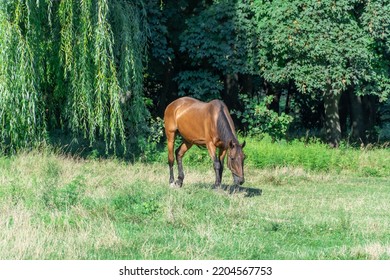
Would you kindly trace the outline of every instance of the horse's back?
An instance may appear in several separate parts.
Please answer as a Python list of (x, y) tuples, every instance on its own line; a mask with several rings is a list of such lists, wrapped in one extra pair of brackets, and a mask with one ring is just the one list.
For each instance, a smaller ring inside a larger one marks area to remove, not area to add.
[(185, 105), (187, 106), (196, 103), (204, 103), (194, 98), (190, 97), (181, 97), (171, 102), (167, 107), (165, 111), (166, 112), (170, 110), (172, 108), (176, 108)]
[(215, 134), (217, 115), (221, 108), (223, 102), (216, 100), (206, 103), (190, 97), (184, 97), (177, 99), (168, 105), (165, 111), (164, 118), (165, 126), (169, 133), (178, 130), (181, 135), (190, 142), (200, 145), (205, 145), (206, 142), (211, 141), (211, 134)]
[(172, 118), (179, 119), (181, 116), (186, 115), (190, 117), (196, 117), (191, 121), (197, 121), (200, 117), (207, 118), (213, 118), (221, 111), (228, 112), (227, 108), (224, 102), (220, 100), (216, 99), (209, 102), (204, 102), (191, 97), (182, 97), (177, 99), (172, 102), (167, 106), (164, 114), (164, 118)]

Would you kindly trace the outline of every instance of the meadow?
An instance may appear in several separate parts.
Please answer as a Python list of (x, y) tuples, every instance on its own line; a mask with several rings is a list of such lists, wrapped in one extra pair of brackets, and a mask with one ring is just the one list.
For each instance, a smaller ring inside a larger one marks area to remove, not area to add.
[(230, 259), (390, 259), (390, 150), (386, 148), (374, 148), (360, 149), (345, 147), (335, 150), (315, 141), (309, 144), (296, 141), (276, 143), (266, 140), (247, 139), (245, 173), (246, 181), (242, 189), (234, 190), (227, 185), (232, 183), (231, 173), (225, 168), (223, 181), (225, 189), (213, 190), (214, 172), (206, 151), (196, 148), (189, 151), (184, 160), (185, 180), (181, 190), (168, 187), (168, 170), (165, 151), (158, 151), (153, 160), (146, 162), (140, 161), (130, 162), (116, 158), (81, 157), (47, 149), (21, 152), (14, 156), (0, 157), (0, 259)]

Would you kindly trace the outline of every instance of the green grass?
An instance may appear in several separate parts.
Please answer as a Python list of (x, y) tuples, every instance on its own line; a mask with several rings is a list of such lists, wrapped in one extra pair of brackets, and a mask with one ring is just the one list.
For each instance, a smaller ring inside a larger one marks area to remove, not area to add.
[[(186, 176), (183, 188), (174, 190), (168, 186), (168, 168), (165, 162), (165, 152), (161, 157), (163, 162), (131, 164), (113, 159), (81, 159), (50, 152), (31, 152), (0, 158), (0, 259), (390, 259), (390, 209), (389, 150), (383, 149), (362, 150), (346, 149), (332, 150), (321, 144), (282, 143), (258, 142), (247, 138), (246, 187), (261, 190), (261, 195), (247, 196), (245, 192), (230, 193), (222, 190), (215, 191), (211, 189), (214, 173), (206, 151), (193, 148), (186, 157), (184, 164)], [(230, 172), (226, 169), (222, 183), (229, 184), (233, 181)]]

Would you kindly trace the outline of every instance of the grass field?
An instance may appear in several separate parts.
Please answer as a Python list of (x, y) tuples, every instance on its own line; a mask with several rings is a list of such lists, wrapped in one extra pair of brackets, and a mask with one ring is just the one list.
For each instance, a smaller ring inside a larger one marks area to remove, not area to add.
[[(184, 164), (186, 176), (183, 188), (174, 190), (168, 186), (168, 168), (165, 162), (145, 163), (130, 163), (113, 159), (83, 159), (50, 152), (31, 152), (0, 158), (0, 259), (390, 259), (390, 186), (389, 165), (390, 151), (385, 149), (371, 150), (332, 150), (315, 145), (257, 143), (249, 140), (246, 152), (249, 156), (246, 166), (246, 189), (232, 193), (227, 190), (211, 190), (215, 172), (204, 151), (194, 148), (187, 157)], [(232, 182), (231, 174), (226, 169), (223, 180), (226, 185)]]

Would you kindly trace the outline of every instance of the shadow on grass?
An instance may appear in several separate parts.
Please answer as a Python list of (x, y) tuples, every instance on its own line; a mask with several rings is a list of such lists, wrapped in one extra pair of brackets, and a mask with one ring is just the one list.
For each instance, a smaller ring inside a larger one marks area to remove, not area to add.
[(240, 193), (244, 194), (244, 197), (250, 197), (261, 196), (262, 194), (262, 189), (254, 188), (250, 187), (246, 187), (235, 185), (230, 185), (222, 184), (220, 188), (217, 188), (213, 189), (213, 187), (208, 184), (202, 183), (197, 183), (193, 185), (199, 188), (210, 189), (212, 189), (216, 191), (222, 191), (227, 193), (231, 195)]
[(126, 140), (126, 149), (118, 140), (116, 143), (116, 149), (111, 146), (107, 146), (105, 140), (98, 138), (91, 144), (89, 140), (84, 138), (81, 136), (74, 136), (64, 133), (59, 130), (55, 130), (50, 133), (48, 143), (56, 152), (78, 158), (87, 159), (95, 159), (97, 160), (111, 158), (115, 158), (123, 160), (127, 162), (132, 163), (139, 161), (146, 162), (152, 162), (161, 161), (162, 156), (166, 162), (165, 143), (153, 144), (145, 142), (139, 143), (135, 137)]
[(261, 196), (262, 194), (262, 189), (253, 188), (234, 185), (222, 185), (221, 188), (223, 190), (229, 193), (229, 194), (244, 193), (244, 196), (247, 197)]

